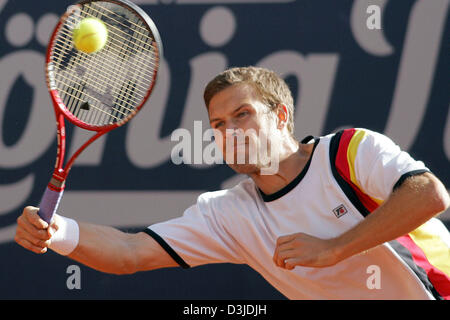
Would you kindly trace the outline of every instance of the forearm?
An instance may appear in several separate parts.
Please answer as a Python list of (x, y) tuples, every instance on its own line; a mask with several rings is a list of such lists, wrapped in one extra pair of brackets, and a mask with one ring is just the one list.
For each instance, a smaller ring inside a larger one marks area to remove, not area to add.
[(398, 189), (377, 209), (370, 214), (360, 223), (356, 226), (335, 239), (337, 254), (340, 256), (341, 260), (374, 247), (388, 241), (390, 241), (410, 232), (418, 227), (434, 216), (445, 210), (449, 205), (449, 197), (445, 187), (441, 184), (437, 178), (428, 173), (423, 175), (414, 177), (405, 181), (403, 185)]
[(68, 255), (68, 257), (85, 265), (102, 272), (117, 274), (126, 274), (136, 272), (136, 263), (130, 243), (130, 235), (111, 227), (84, 223), (78, 223), (79, 227), (79, 241), (77, 246), (73, 252)]
[(38, 254), (43, 254), (49, 248), (58, 253), (99, 271), (116, 274), (126, 274), (160, 268), (177, 266), (175, 260), (162, 248), (158, 242), (144, 232), (128, 234), (114, 228), (110, 227), (78, 222), (72, 219), (55, 214), (50, 225), (38, 215), (39, 207), (27, 206), (17, 221), (15, 240), (18, 244), (29, 250)]

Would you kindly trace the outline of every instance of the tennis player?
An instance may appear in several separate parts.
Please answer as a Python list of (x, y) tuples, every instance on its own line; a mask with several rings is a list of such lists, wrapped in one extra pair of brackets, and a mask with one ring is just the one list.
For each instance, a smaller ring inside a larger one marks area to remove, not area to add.
[[(366, 129), (352, 128), (320, 137), (309, 136), (298, 142), (294, 136), (293, 100), (287, 84), (272, 71), (254, 67), (228, 69), (216, 77), (206, 87), (204, 97), (212, 128), (217, 132), (216, 142), (223, 148), (237, 130), (258, 132), (245, 138), (246, 144), (262, 145), (261, 137), (269, 137), (266, 148), (277, 154), (278, 170), (269, 176), (262, 171), (273, 163), (261, 161), (239, 163), (228, 161), (229, 167), (249, 178), (230, 189), (204, 193), (181, 217), (155, 224), (136, 234), (128, 234), (110, 227), (75, 221), (57, 214), (50, 225), (39, 218), (36, 207), (26, 207), (17, 221), (16, 243), (36, 253), (44, 253), (48, 248), (97, 270), (117, 274), (126, 274), (166, 267), (180, 266), (186, 268), (213, 263), (248, 264), (289, 299), (450, 299), (450, 236), (448, 230), (435, 216), (449, 207), (450, 199), (445, 187), (421, 161), (416, 161), (386, 136)], [(244, 148), (245, 159), (249, 159), (248, 148)], [(231, 151), (223, 149), (223, 155)]]

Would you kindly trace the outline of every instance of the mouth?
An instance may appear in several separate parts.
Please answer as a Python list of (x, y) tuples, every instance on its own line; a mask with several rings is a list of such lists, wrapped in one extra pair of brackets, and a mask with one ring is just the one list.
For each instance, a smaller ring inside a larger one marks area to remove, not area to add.
[(247, 151), (248, 147), (247, 149), (248, 143), (238, 143), (240, 144), (235, 144), (233, 147), (233, 151), (236, 152), (240, 152)]

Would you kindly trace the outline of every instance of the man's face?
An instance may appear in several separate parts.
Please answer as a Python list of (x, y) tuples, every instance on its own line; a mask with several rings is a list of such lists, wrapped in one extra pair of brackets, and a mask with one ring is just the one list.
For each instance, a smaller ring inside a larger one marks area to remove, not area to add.
[(209, 106), (209, 116), (211, 127), (216, 130), (215, 140), (222, 152), (225, 162), (234, 170), (239, 173), (246, 174), (256, 173), (269, 164), (271, 152), (274, 151), (274, 143), (278, 137), (277, 122), (273, 112), (271, 112), (267, 106), (262, 103), (256, 91), (251, 85), (245, 84), (239, 84), (228, 87), (216, 94), (211, 100)]

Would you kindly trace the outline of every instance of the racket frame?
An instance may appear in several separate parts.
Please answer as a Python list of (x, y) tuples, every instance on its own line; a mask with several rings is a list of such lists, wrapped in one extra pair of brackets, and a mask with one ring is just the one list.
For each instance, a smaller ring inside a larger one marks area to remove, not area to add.
[[(63, 14), (52, 32), (46, 52), (45, 68), (46, 80), (53, 106), (56, 120), (57, 132), (57, 151), (56, 160), (52, 176), (43, 197), (41, 204), (45, 203), (47, 198), (54, 198), (54, 205), (57, 207), (64, 191), (66, 179), (71, 168), (77, 157), (91, 144), (100, 137), (114, 129), (123, 125), (136, 115), (147, 101), (155, 85), (160, 62), (163, 51), (162, 44), (158, 30), (155, 24), (145, 12), (133, 3), (127, 0), (83, 0), (73, 5)], [(147, 90), (140, 104), (121, 121), (103, 126), (94, 126), (84, 122), (75, 117), (66, 107), (62, 100), (56, 87), (56, 84), (52, 83), (54, 77), (51, 73), (55, 70), (51, 59), (58, 32), (64, 23), (73, 11), (87, 3), (103, 1), (114, 3), (127, 7), (144, 20), (150, 32), (153, 36), (153, 41), (152, 46), (156, 52), (155, 57), (157, 57), (157, 66), (154, 70), (151, 84)], [(83, 145), (81, 145), (64, 166), (64, 161), (66, 150), (66, 134), (65, 121), (66, 119), (74, 125), (83, 129), (95, 132)], [(51, 216), (44, 219), (49, 222)], [(51, 194), (50, 196), (46, 197), (47, 194)]]

